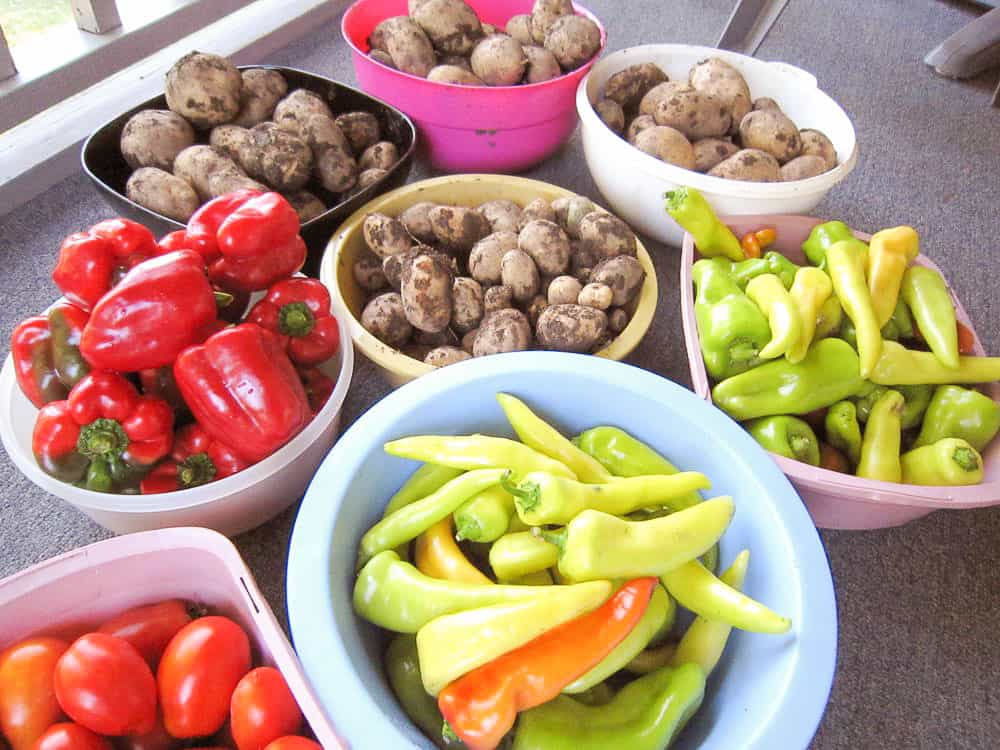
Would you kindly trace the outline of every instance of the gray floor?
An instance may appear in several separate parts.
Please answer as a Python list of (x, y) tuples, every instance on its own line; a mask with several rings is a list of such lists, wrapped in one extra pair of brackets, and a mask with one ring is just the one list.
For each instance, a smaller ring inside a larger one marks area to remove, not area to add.
[[(1000, 271), (997, 208), (1000, 167), (1000, 112), (988, 107), (997, 71), (963, 83), (939, 79), (921, 61), (925, 53), (976, 15), (971, 5), (936, 0), (798, 0), (792, 3), (757, 55), (764, 59), (782, 60), (810, 70), (854, 119), (862, 152), (857, 170), (816, 209), (816, 215), (841, 219), (866, 231), (909, 222), (921, 231), (924, 252), (941, 264), (976, 322), (989, 351), (1000, 354), (999, 301), (993, 273)], [(837, 587), (841, 630), (838, 672), (829, 708), (813, 747), (822, 750), (870, 748), (980, 749), (1000, 746), (1000, 628), (1000, 509), (971, 512), (940, 512), (902, 528), (869, 532), (824, 532)], [(48, 276), (61, 238), (107, 217), (109, 212), (81, 173), (0, 220), (0, 256), (2, 260), (0, 330), (9, 332), (18, 320), (42, 309), (57, 293)], [(0, 456), (0, 575), (6, 575), (58, 553), (108, 536), (104, 531), (29, 483), (4, 456)], [(608, 27), (610, 50), (653, 41), (713, 44), (732, 7), (731, 0), (587, 0)], [(678, 310), (676, 249), (651, 244), (658, 267), (661, 295), (656, 321), (632, 362), (689, 385)], [(236, 540), (280, 618), (284, 616), (284, 566), (294, 513), (294, 508), (270, 524)], [(338, 24), (328, 24), (267, 61), (299, 67), (351, 82), (354, 78)], [(575, 138), (564, 150), (529, 174), (600, 199), (586, 169), (579, 141)], [(348, 424), (387, 392), (367, 363), (360, 364), (345, 408)]]

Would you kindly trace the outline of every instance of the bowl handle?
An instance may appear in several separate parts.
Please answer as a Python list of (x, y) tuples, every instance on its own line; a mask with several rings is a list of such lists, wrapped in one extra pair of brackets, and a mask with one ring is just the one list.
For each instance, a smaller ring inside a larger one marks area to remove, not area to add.
[(770, 61), (767, 64), (778, 72), (790, 75), (799, 79), (802, 84), (812, 88), (818, 88), (818, 81), (814, 75), (796, 66), (787, 63), (776, 61)]

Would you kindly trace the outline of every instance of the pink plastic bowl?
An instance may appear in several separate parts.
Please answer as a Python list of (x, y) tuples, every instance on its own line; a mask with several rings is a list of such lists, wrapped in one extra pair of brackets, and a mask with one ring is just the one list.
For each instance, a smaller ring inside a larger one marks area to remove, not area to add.
[[(601, 29), (601, 48), (593, 58), (578, 69), (552, 80), (537, 84), (503, 87), (472, 87), (434, 82), (387, 67), (368, 57), (368, 38), (378, 23), (387, 18), (407, 14), (407, 0), (358, 0), (344, 14), (341, 32), (351, 48), (356, 77), (361, 89), (401, 109), (417, 123), (420, 134), (428, 145), (431, 162), (435, 168), (450, 172), (514, 172), (524, 170), (545, 159), (570, 137), (578, 122), (575, 104), (576, 88), (604, 49), (607, 34), (598, 19), (582, 7), (575, 5), (577, 12), (593, 20)], [(483, 21), (502, 29), (513, 15), (531, 12), (532, 0), (466, 0)]]
[(318, 741), (327, 750), (343, 748), (305, 677), (300, 662), (236, 548), (221, 534), (202, 528), (175, 528), (134, 534), (106, 540), (63, 554), (0, 581), (0, 650), (36, 633), (72, 637), (127, 609), (172, 598), (180, 598), (207, 606), (211, 612), (232, 618), (244, 628), (250, 638), (255, 664), (279, 668)]
[[(964, 487), (927, 487), (869, 480), (812, 466), (772, 453), (772, 457), (798, 490), (817, 527), (839, 529), (868, 529), (901, 525), (938, 509), (960, 509), (1000, 505), (1000, 439), (994, 439), (984, 452), (985, 476), (983, 483)], [(680, 278), (683, 328), (690, 369), (695, 392), (704, 399), (711, 401), (710, 384), (701, 354), (699, 337), (694, 314), (694, 297), (691, 272), (696, 252), (691, 234), (684, 234)], [(766, 226), (775, 227), (778, 238), (772, 247), (800, 265), (807, 263), (800, 246), (813, 227), (826, 220), (803, 216), (780, 215), (725, 217), (724, 222), (739, 236)], [(984, 356), (985, 351), (966, 312), (952, 290), (952, 296), (958, 320), (973, 331), (975, 355)], [(988, 393), (995, 400), (1000, 401), (1000, 383), (988, 385)], [(936, 265), (922, 255), (915, 260), (918, 264), (940, 271)], [(857, 238), (867, 241), (871, 236), (855, 231)]]

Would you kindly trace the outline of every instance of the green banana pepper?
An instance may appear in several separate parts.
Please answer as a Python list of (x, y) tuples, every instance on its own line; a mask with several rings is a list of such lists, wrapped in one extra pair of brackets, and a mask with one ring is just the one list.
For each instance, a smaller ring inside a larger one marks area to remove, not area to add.
[(827, 442), (846, 456), (852, 465), (856, 467), (860, 459), (862, 440), (862, 435), (855, 404), (848, 400), (843, 400), (830, 406), (824, 419)]
[(692, 235), (698, 252), (705, 257), (723, 256), (733, 261), (741, 261), (746, 257), (739, 240), (729, 228), (721, 222), (706, 199), (697, 189), (690, 187), (681, 187), (664, 194), (666, 212), (686, 231)]
[(865, 274), (867, 259), (867, 246), (855, 240), (834, 242), (826, 251), (827, 270), (830, 275), (835, 292), (847, 316), (853, 323), (856, 329), (856, 347), (859, 357), (859, 364), (862, 377), (867, 377), (875, 367), (881, 352), (882, 341), (881, 328), (878, 322)]
[(454, 512), (455, 534), (457, 540), (467, 540), (477, 542), (492, 542), (504, 535), (508, 531), (510, 520), (515, 516), (514, 498), (500, 486), (496, 485), (485, 490), (466, 502)]
[(815, 466), (819, 465), (820, 457), (818, 440), (812, 428), (804, 420), (791, 416), (781, 415), (760, 418), (749, 422), (746, 426), (748, 431), (762, 447), (770, 451), (794, 460), (801, 461)]
[(901, 440), (901, 418), (904, 402), (903, 394), (890, 389), (880, 396), (873, 406), (866, 425), (863, 438), (860, 458), (857, 468), (856, 475), (863, 478), (891, 482), (901, 482), (900, 450)]
[(766, 316), (733, 279), (725, 260), (699, 260), (692, 268), (692, 278), (696, 291), (694, 307), (702, 354), (706, 369), (711, 377), (718, 380), (747, 370), (759, 363), (759, 353), (771, 340), (771, 331)]
[(843, 309), (838, 299), (835, 294), (831, 294), (821, 307), (817, 317), (816, 326), (813, 340), (817, 341), (832, 335), (839, 331), (844, 318)]
[(678, 643), (674, 642), (667, 642), (658, 647), (646, 649), (638, 654), (624, 667), (626, 671), (636, 674), (647, 674), (672, 664)]
[(514, 742), (514, 750), (660, 750), (669, 746), (700, 706), (704, 695), (705, 677), (696, 665), (688, 664), (676, 668), (666, 667), (634, 680), (619, 691), (609, 703), (599, 706), (587, 706), (567, 696), (562, 696), (521, 714)]
[(906, 339), (913, 338), (915, 334), (914, 327), (914, 322), (908, 307), (902, 298), (900, 297), (897, 302), (889, 322), (889, 324), (893, 325), (898, 333), (898, 338), (902, 338)]
[(712, 391), (713, 402), (737, 421), (782, 414), (806, 414), (854, 395), (862, 386), (864, 382), (859, 373), (859, 361), (857, 353), (843, 340), (828, 337), (815, 343), (801, 362), (791, 363), (784, 359), (766, 363), (750, 371), (733, 376), (716, 385)]
[(509, 470), (518, 477), (531, 471), (545, 471), (575, 479), (576, 475), (562, 463), (534, 450), (521, 442), (505, 438), (484, 435), (448, 436), (425, 435), (407, 437), (385, 443), (384, 450), (390, 455), (466, 470), (503, 468)]
[(489, 551), (489, 563), (498, 580), (505, 581), (512, 580), (553, 567), (557, 564), (559, 551), (556, 546), (527, 531), (505, 535), (492, 544)]
[(931, 352), (912, 350), (894, 342), (885, 342), (882, 354), (870, 377), (871, 382), (882, 385), (951, 384), (965, 384), (986, 383), (1000, 380), (1000, 357), (959, 356), (958, 368), (950, 368), (942, 364), (935, 354)]
[(839, 241), (846, 241), (853, 240), (863, 245), (864, 243), (856, 238), (851, 230), (844, 222), (835, 220), (816, 225), (811, 231), (808, 237), (801, 247), (809, 262), (818, 267), (825, 270), (827, 264), (826, 253), (830, 246)]
[(589, 706), (598, 706), (607, 704), (613, 699), (615, 694), (613, 688), (606, 682), (602, 682), (584, 692), (573, 695), (573, 699), (579, 703)]
[(437, 491), (447, 483), (462, 474), (463, 470), (429, 463), (422, 465), (411, 475), (400, 489), (390, 498), (384, 511), (383, 518), (391, 515), (401, 508), (411, 504)]
[(761, 275), (770, 274), (776, 275), (786, 289), (790, 289), (794, 281), (795, 275), (801, 267), (791, 261), (782, 254), (775, 251), (769, 251), (760, 258), (753, 258), (729, 264), (730, 273), (735, 281), (741, 288), (745, 288), (751, 280)]
[(977, 484), (982, 481), (984, 473), (982, 457), (976, 449), (966, 441), (960, 438), (943, 438), (935, 443), (916, 448), (903, 454), (900, 459), (902, 476), (902, 481), (909, 484), (943, 486), (956, 486)]
[(934, 354), (945, 367), (954, 368), (959, 367), (959, 356), (956, 313), (946, 284), (941, 274), (929, 268), (921, 266), (910, 266), (903, 275), (901, 295), (911, 312), (923, 337)]
[(978, 391), (951, 385), (942, 385), (935, 390), (926, 411), (922, 428), (913, 446), (920, 447), (933, 444), (944, 438), (960, 438), (965, 440), (977, 451), (983, 451), (1000, 429), (1000, 404)]
[(387, 648), (384, 659), (385, 671), (391, 688), (404, 711), (407, 715), (427, 737), (443, 750), (457, 750), (465, 745), (459, 741), (450, 741), (442, 737), (443, 717), (434, 698), (427, 694), (422, 684), (415, 636), (411, 634), (402, 634), (394, 638)]
[[(767, 315), (772, 337), (768, 343), (758, 354), (760, 359), (772, 359), (788, 353), (799, 344), (802, 334), (802, 325), (800, 313), (793, 299), (777, 277), (772, 274), (764, 274), (750, 281), (746, 288), (746, 294)], [(799, 361), (792, 357), (788, 358), (793, 361)]]

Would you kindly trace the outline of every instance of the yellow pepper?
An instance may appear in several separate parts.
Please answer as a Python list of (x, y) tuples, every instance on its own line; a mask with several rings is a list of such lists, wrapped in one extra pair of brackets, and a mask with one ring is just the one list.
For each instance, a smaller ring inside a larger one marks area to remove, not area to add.
[(478, 584), (492, 584), (491, 580), (470, 563), (456, 543), (452, 535), (452, 519), (448, 517), (440, 521), (418, 536), (415, 542), (415, 551), (414, 555), (416, 567), (424, 574), (434, 578)]
[(771, 332), (771, 339), (760, 351), (758, 355), (759, 359), (770, 359), (779, 357), (792, 349), (801, 338), (802, 324), (799, 312), (793, 300), (776, 274), (764, 274), (751, 280), (746, 287), (745, 293), (761, 310), (767, 316)]
[(833, 283), (834, 291), (847, 315), (854, 324), (856, 330), (858, 355), (860, 360), (860, 377), (868, 379), (875, 368), (881, 354), (882, 344), (881, 328), (878, 323), (865, 275), (868, 247), (856, 240), (841, 240), (830, 246), (826, 251), (827, 270)]
[(553, 584), (553, 579), (551, 573), (547, 570), (541, 570), (510, 580), (505, 580), (501, 582), (509, 585), (530, 586), (548, 586)]
[(831, 294), (830, 296), (822, 306), (817, 316), (813, 340), (816, 341), (834, 335), (839, 331), (843, 317), (843, 310), (835, 294)]
[(869, 244), (868, 275), (867, 279), (878, 326), (883, 327), (891, 318), (897, 302), (904, 273), (909, 265), (919, 255), (919, 240), (917, 232), (910, 226), (901, 226), (882, 230), (873, 235)]
[(801, 331), (799, 339), (785, 354), (790, 362), (799, 362), (804, 358), (815, 335), (820, 312), (833, 291), (832, 283), (826, 273), (816, 267), (802, 267), (797, 271), (789, 293), (798, 310), (801, 323)]
[(856, 475), (863, 478), (897, 483), (902, 481), (902, 472), (900, 455), (902, 411), (906, 400), (898, 391), (888, 390), (875, 403), (870, 412), (864, 433)]

